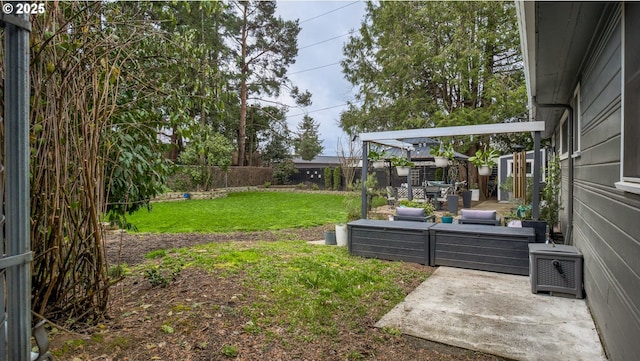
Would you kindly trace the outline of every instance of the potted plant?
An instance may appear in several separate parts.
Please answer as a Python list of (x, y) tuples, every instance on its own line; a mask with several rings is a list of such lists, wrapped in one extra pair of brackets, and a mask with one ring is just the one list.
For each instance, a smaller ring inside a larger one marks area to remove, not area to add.
[(375, 150), (370, 150), (368, 153), (368, 160), (372, 162), (373, 168), (377, 169), (384, 168), (385, 163), (382, 152), (379, 152)]
[(479, 201), (479, 188), (477, 183), (472, 183), (469, 188), (471, 192), (471, 200), (474, 201)]
[(434, 156), (436, 166), (442, 168), (448, 166), (450, 160), (454, 159), (454, 152), (452, 144), (444, 145), (441, 143), (439, 147), (431, 147), (430, 154)]
[(453, 223), (453, 214), (449, 212), (445, 212), (442, 216), (441, 218), (441, 222), (444, 223)]
[(480, 175), (487, 176), (491, 174), (491, 170), (496, 163), (495, 159), (499, 156), (499, 153), (494, 149), (490, 147), (488, 149), (485, 145), (484, 149), (478, 150), (475, 155), (467, 159), (472, 163), (478, 167), (478, 174)]
[(324, 234), (325, 238), (325, 244), (328, 245), (336, 245), (336, 233), (335, 229), (333, 230), (325, 230)]
[(461, 190), (461, 194), (463, 202), (463, 208), (471, 208), (472, 194), (472, 193), (467, 187), (465, 181), (462, 186)]
[(391, 163), (396, 169), (398, 176), (408, 176), (410, 170), (415, 164), (404, 157), (394, 157), (391, 159)]

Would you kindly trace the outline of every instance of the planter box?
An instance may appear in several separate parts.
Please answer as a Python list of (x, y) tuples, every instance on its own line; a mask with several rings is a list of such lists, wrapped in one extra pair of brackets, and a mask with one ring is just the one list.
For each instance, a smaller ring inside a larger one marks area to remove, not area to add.
[(351, 254), (365, 257), (412, 262), (423, 264), (429, 264), (429, 229), (434, 223), (423, 222), (401, 221), (367, 220), (363, 219), (348, 223), (348, 249)]
[(529, 275), (529, 243), (535, 242), (535, 231), (531, 228), (512, 228), (495, 226), (455, 224), (447, 224), (441, 223), (430, 227), (430, 266), (448, 266), (521, 275)]
[(458, 211), (458, 207), (459, 197), (458, 195), (447, 195), (447, 208), (449, 212), (455, 215), (457, 215)]
[(533, 228), (535, 230), (536, 236), (536, 242), (539, 243), (545, 243), (546, 241), (547, 224), (546, 221), (545, 221), (524, 220), (523, 222), (522, 220), (522, 226), (525, 227)]
[(552, 295), (555, 293), (572, 295), (576, 298), (583, 298), (583, 258), (581, 253), (573, 246), (564, 245), (540, 244), (529, 244), (530, 260), (530, 266), (531, 272), (530, 276), (532, 293), (537, 293), (541, 291), (547, 291)]

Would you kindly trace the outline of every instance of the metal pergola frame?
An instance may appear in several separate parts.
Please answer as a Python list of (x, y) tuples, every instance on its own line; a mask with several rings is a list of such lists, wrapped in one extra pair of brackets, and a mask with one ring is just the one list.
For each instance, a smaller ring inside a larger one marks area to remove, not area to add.
[(361, 218), (366, 219), (368, 208), (366, 190), (367, 173), (366, 171), (368, 164), (368, 143), (374, 143), (407, 149), (409, 159), (412, 145), (402, 141), (405, 139), (425, 137), (438, 137), (468, 135), (494, 134), (513, 133), (532, 132), (534, 137), (534, 156), (533, 183), (532, 216), (533, 220), (538, 220), (540, 199), (539, 194), (540, 181), (541, 177), (540, 170), (540, 162), (541, 134), (545, 129), (545, 123), (542, 121), (527, 121), (529, 122), (507, 123), (489, 124), (435, 128), (428, 128), (404, 130), (373, 132), (365, 132), (359, 134), (359, 138), (362, 142), (362, 188), (361, 192), (362, 198)]
[(1, 13), (0, 18), (0, 26), (5, 27), (4, 75), (4, 139), (0, 139), (4, 146), (4, 162), (0, 166), (0, 172), (5, 171), (5, 184), (0, 184), (0, 199), (4, 195), (4, 209), (0, 206), (0, 224), (5, 231), (0, 233), (0, 361), (9, 360), (31, 361), (31, 267), (32, 255), (30, 247), (29, 129), (29, 108), (30, 92), (29, 69), (29, 37), (31, 30), (31, 24), (27, 14), (15, 15)]

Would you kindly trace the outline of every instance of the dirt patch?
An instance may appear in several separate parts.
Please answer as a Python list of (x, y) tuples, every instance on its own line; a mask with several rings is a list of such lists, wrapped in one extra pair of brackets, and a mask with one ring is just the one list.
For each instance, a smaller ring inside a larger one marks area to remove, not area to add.
[[(345, 321), (338, 328), (338, 334), (312, 338), (302, 337), (288, 326), (288, 315), (282, 314), (266, 329), (259, 329), (245, 310), (266, 298), (259, 291), (245, 286), (246, 275), (217, 271), (209, 272), (194, 268), (184, 268), (166, 288), (154, 287), (142, 276), (131, 276), (112, 287), (107, 320), (81, 334), (61, 332), (51, 335), (51, 348), (59, 360), (312, 360), (387, 360), (391, 361), (412, 360), (503, 360), (497, 357), (434, 343), (375, 328), (377, 310), (360, 318), (356, 330)], [(118, 261), (133, 264), (145, 261), (144, 255), (152, 250), (184, 247), (213, 242), (251, 242), (289, 239), (322, 240), (324, 230), (332, 227), (317, 227), (308, 229), (224, 234), (109, 234), (107, 244), (107, 252), (112, 265)], [(418, 284), (401, 284), (407, 294)], [(402, 267), (425, 269), (430, 267), (407, 263)]]
[(202, 244), (217, 242), (244, 241), (250, 242), (257, 241), (295, 240), (314, 241), (324, 239), (324, 230), (335, 229), (331, 226), (321, 226), (309, 228), (288, 230), (268, 231), (221, 233), (210, 234), (206, 233), (170, 234), (130, 234), (125, 232), (113, 231), (107, 233), (106, 248), (108, 260), (111, 265), (125, 263), (130, 265), (139, 263), (145, 260), (144, 255), (151, 251), (159, 249), (169, 249), (187, 247)]

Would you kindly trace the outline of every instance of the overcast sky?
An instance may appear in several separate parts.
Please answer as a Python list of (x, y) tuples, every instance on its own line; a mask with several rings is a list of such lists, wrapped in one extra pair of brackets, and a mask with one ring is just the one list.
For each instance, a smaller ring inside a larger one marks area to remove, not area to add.
[[(313, 104), (307, 108), (308, 113), (319, 125), (320, 138), (323, 142), (324, 155), (335, 155), (339, 136), (346, 137), (339, 127), (340, 112), (346, 109), (346, 102), (353, 99), (353, 92), (350, 83), (344, 79), (339, 62), (343, 59), (342, 49), (351, 31), (357, 31), (365, 13), (365, 1), (325, 1), (287, 0), (277, 2), (277, 14), (286, 20), (299, 19), (301, 29), (298, 39), (299, 52), (295, 63), (289, 68), (288, 77), (302, 90), (309, 90), (312, 94)], [(288, 114), (288, 123), (291, 130), (296, 130), (304, 114), (304, 110), (292, 106)]]

